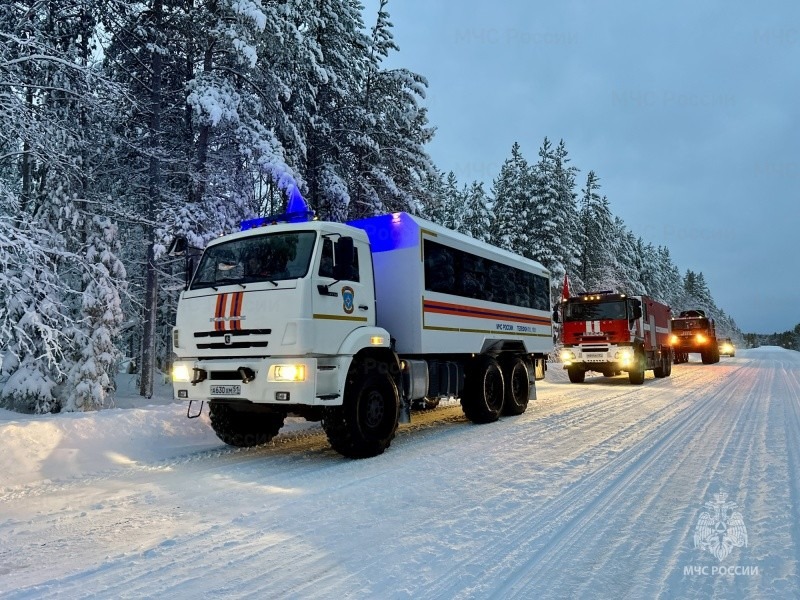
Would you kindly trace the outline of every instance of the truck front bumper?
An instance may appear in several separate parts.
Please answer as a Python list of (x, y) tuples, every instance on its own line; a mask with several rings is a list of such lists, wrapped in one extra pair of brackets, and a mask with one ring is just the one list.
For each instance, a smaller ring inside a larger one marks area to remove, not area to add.
[(600, 345), (582, 344), (574, 346), (566, 346), (561, 350), (560, 357), (565, 369), (575, 365), (580, 365), (589, 370), (594, 370), (593, 368), (609, 367), (619, 370), (626, 370), (633, 365), (635, 354), (632, 346), (621, 346), (605, 344)]
[(335, 360), (303, 357), (299, 358), (274, 358), (264, 359), (256, 358), (199, 360), (177, 360), (173, 366), (172, 378), (175, 397), (180, 400), (242, 400), (260, 404), (285, 405), (331, 406), (340, 405), (342, 401), (339, 379), (341, 365)]

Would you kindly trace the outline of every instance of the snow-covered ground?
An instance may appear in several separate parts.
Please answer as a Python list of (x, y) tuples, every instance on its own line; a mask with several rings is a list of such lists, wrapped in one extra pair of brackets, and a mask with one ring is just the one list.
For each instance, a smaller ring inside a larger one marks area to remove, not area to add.
[(585, 385), (571, 385), (556, 366), (538, 386), (539, 399), (523, 415), (480, 427), (466, 422), (457, 404), (415, 415), (415, 424), (403, 426), (388, 452), (360, 462), (344, 459), (330, 449), (318, 425), (293, 421), (272, 444), (244, 451), (226, 447), (214, 436), (206, 418), (187, 420), (185, 404), (173, 403), (165, 385), (151, 404), (123, 391), (116, 408), (95, 413), (28, 417), (0, 410), (0, 597), (6, 598), (239, 598), (798, 598), (800, 587), (800, 353), (761, 347), (708, 366), (697, 361), (675, 366), (671, 377), (632, 387), (625, 378), (588, 377)]

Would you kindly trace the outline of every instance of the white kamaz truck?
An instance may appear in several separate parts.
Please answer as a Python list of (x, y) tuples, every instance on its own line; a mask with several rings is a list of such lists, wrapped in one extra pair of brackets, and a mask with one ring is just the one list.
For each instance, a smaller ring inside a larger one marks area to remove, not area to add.
[[(388, 214), (345, 224), (305, 219), (305, 213), (245, 222), (242, 231), (210, 241), (180, 298), (173, 335), (175, 359), (172, 376), (176, 398), (189, 401), (187, 416), (198, 417), (207, 401), (211, 424), (220, 439), (234, 446), (253, 446), (271, 441), (290, 414), (320, 421), (334, 450), (348, 457), (361, 458), (381, 454), (393, 440), (399, 423), (409, 421), (412, 408), (430, 407), (444, 397), (458, 397), (465, 414), (475, 424), (495, 421), (502, 415), (520, 415), (535, 396), (535, 380), (544, 378), (545, 356), (553, 349), (549, 272), (537, 263), (405, 213)], [(180, 238), (174, 246), (177, 254), (186, 249), (186, 241)], [(194, 401), (201, 401), (199, 410), (191, 408)]]

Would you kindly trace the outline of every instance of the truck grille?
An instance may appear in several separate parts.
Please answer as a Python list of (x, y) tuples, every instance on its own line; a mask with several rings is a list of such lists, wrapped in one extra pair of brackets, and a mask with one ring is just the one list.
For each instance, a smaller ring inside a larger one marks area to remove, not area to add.
[(241, 330), (229, 330), (215, 331), (195, 332), (194, 337), (196, 338), (211, 337), (209, 338), (222, 337), (227, 334), (234, 336), (261, 335), (267, 335), (271, 334), (271, 329), (243, 329)]
[(606, 344), (601, 346), (582, 346), (581, 351), (585, 353), (590, 353), (594, 352), (603, 353), (608, 352), (609, 348)]
[[(241, 330), (231, 330), (194, 332), (194, 338), (209, 338), (209, 342), (197, 343), (197, 348), (201, 350), (220, 350), (233, 349), (266, 348), (268, 345), (268, 341), (261, 339), (246, 339), (250, 336), (262, 336), (271, 334), (271, 329), (245, 329)], [(231, 340), (229, 343), (225, 343), (225, 339)], [(236, 338), (240, 338), (235, 341), (232, 341)]]
[(262, 342), (233, 342), (229, 344), (225, 344), (224, 342), (210, 343), (203, 344), (197, 343), (197, 349), (211, 349), (215, 350), (230, 349), (264, 348), (268, 346), (267, 340)]

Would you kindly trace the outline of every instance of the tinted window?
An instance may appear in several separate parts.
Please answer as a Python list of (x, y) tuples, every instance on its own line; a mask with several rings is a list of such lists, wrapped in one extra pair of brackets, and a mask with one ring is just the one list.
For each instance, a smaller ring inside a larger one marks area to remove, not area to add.
[(547, 311), (550, 305), (549, 296), (549, 281), (545, 277), (428, 240), (424, 240), (424, 248), (425, 290), (444, 293), (470, 298)]
[[(318, 275), (322, 277), (334, 277), (333, 269), (334, 265), (334, 243), (329, 237), (325, 237), (323, 243), (320, 264)], [(358, 256), (358, 249), (354, 247), (354, 262), (352, 272), (343, 280), (360, 282), (360, 274)]]

